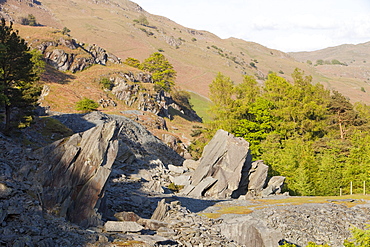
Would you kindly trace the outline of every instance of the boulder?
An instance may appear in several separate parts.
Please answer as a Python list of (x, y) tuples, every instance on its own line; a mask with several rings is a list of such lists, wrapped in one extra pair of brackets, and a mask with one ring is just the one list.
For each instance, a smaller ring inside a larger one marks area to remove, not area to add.
[(153, 214), (151, 218), (152, 220), (156, 220), (161, 221), (165, 218), (166, 215), (168, 210), (168, 206), (164, 199), (162, 199), (162, 200), (158, 202), (158, 205)]
[(136, 222), (140, 220), (142, 218), (133, 212), (127, 212), (123, 211), (125, 212), (119, 212), (114, 214), (114, 216), (117, 220), (122, 221), (132, 221)]
[(189, 170), (194, 170), (198, 167), (199, 163), (199, 161), (197, 161), (190, 159), (186, 159), (185, 161), (184, 159), (183, 166), (185, 167)]
[(225, 221), (220, 226), (221, 230), (221, 234), (228, 238), (233, 240), (237, 243), (244, 246), (249, 247), (272, 247), (279, 246), (279, 241), (283, 238), (283, 234), (279, 231), (269, 227), (263, 222), (257, 219), (250, 216), (240, 216), (242, 217), (233, 218)]
[(143, 228), (142, 226), (135, 222), (131, 221), (107, 221), (104, 226), (106, 232), (138, 232), (142, 230)]
[(104, 190), (106, 182), (111, 172), (112, 165), (116, 158), (119, 149), (117, 137), (120, 129), (115, 120), (110, 122), (100, 125), (85, 132), (76, 134), (68, 138), (57, 141), (41, 150), (41, 155), (43, 159), (43, 164), (39, 169), (39, 176), (42, 186), (42, 201), (45, 209), (80, 225), (88, 226), (96, 224), (100, 216), (96, 212), (100, 207), (101, 200), (104, 195)]
[(281, 176), (275, 176), (270, 179), (266, 188), (264, 189), (263, 190), (261, 195), (263, 196), (261, 197), (266, 197), (273, 194), (280, 194), (283, 186), (284, 185), (285, 177)]
[(252, 163), (252, 166), (249, 172), (249, 174), (248, 193), (252, 194), (254, 196), (259, 196), (262, 190), (266, 184), (268, 172), (268, 166), (263, 163), (264, 162), (260, 160)]
[[(195, 193), (192, 191), (196, 191), (198, 195), (222, 198), (226, 198), (232, 196), (237, 198), (242, 194), (246, 194), (248, 183), (248, 176), (251, 165), (251, 156), (249, 148), (249, 143), (242, 138), (238, 138), (223, 130), (218, 130), (214, 137), (205, 147), (198, 166), (193, 173), (191, 185), (195, 187), (190, 193)], [(215, 180), (211, 187), (204, 186), (203, 180), (211, 176)], [(189, 191), (185, 187), (185, 191)]]

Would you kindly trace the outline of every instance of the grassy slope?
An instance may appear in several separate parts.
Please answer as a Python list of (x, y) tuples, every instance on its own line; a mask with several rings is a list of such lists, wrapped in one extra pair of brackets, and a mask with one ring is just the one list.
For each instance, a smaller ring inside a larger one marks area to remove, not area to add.
[[(341, 68), (340, 72), (334, 73), (325, 71), (342, 66), (310, 66), (303, 62), (298, 62), (291, 57), (297, 54), (288, 54), (275, 50), (269, 49), (258, 44), (233, 38), (223, 40), (206, 31), (199, 31), (184, 27), (164, 17), (149, 14), (134, 3), (127, 0), (114, 0), (102, 2), (95, 2), (83, 0), (67, 0), (56, 3), (55, 0), (44, 0), (40, 1), (44, 12), (37, 11), (27, 5), (13, 0), (8, 0), (25, 12), (34, 14), (41, 24), (60, 28), (65, 26), (71, 29), (71, 36), (80, 41), (92, 44), (95, 43), (123, 59), (130, 57), (138, 58), (142, 61), (152, 53), (162, 49), (164, 54), (174, 66), (178, 74), (177, 83), (181, 88), (203, 96), (207, 97), (209, 92), (208, 86), (212, 81), (217, 73), (221, 72), (228, 76), (236, 83), (242, 82), (243, 73), (265, 77), (270, 71), (281, 72), (280, 76), (290, 79), (290, 75), (297, 66), (314, 77), (314, 83), (319, 82), (323, 84), (328, 88), (338, 90), (355, 101), (362, 101), (370, 104), (370, 98), (367, 93), (361, 92), (361, 87), (370, 92), (370, 86), (352, 72), (352, 68)], [(36, 28), (22, 28), (21, 34), (27, 38), (36, 38), (43, 39), (45, 34), (38, 34), (37, 29), (49, 29), (48, 28)], [(202, 116), (207, 120), (204, 102), (199, 98), (193, 100), (193, 103)], [(143, 15), (147, 17), (151, 27), (145, 27), (134, 23), (134, 19), (138, 19)], [(77, 76), (76, 81), (86, 83), (83, 78), (78, 78), (81, 75), (69, 75)], [(143, 28), (154, 35), (148, 35), (141, 30)], [(351, 45), (349, 55), (356, 53)], [(250, 66), (252, 61), (256, 63), (257, 69)], [(234, 56), (239, 63), (235, 63), (232, 59)], [(79, 95), (72, 95), (75, 101)], [(338, 57), (342, 62), (346, 59)], [(330, 54), (339, 53), (331, 51)], [(170, 45), (171, 42), (178, 45)], [(61, 90), (62, 86), (56, 86)]]
[[(348, 207), (352, 207), (370, 201), (370, 195), (347, 195), (342, 197), (337, 196), (305, 197), (289, 197), (281, 199), (258, 199), (249, 201), (249, 205), (245, 206), (237, 206), (226, 203), (216, 204), (215, 207), (218, 208), (215, 212), (202, 213), (200, 214), (210, 218), (218, 218), (225, 214), (248, 214), (253, 212), (253, 211), (265, 208), (278, 206), (299, 205), (314, 203), (335, 203), (345, 205)], [(353, 199), (353, 202), (346, 200)]]

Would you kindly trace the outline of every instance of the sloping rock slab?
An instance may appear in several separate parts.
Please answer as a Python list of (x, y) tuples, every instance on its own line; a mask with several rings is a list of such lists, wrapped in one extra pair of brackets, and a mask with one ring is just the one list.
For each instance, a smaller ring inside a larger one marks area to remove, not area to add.
[(248, 247), (274, 247), (279, 245), (279, 241), (284, 237), (280, 231), (267, 227), (268, 226), (257, 219), (250, 216), (243, 216), (227, 220), (220, 225), (222, 235), (223, 235), (241, 245)]
[(193, 191), (198, 191), (197, 186), (205, 186), (201, 182), (208, 177), (211, 177), (217, 180), (210, 188), (204, 187), (200, 194), (207, 196), (221, 198), (225, 198), (230, 197), (233, 193), (233, 197), (237, 197), (242, 194), (246, 194), (248, 183), (248, 175), (251, 165), (251, 156), (249, 148), (249, 143), (242, 138), (238, 138), (223, 130), (218, 130), (214, 137), (204, 149), (203, 153), (198, 166), (195, 170), (192, 177), (192, 186), (196, 186)]
[(99, 217), (96, 212), (100, 205), (100, 201), (104, 194), (104, 188), (111, 171), (112, 164), (116, 158), (118, 150), (118, 142), (117, 137), (120, 129), (116, 122), (114, 121), (100, 125), (85, 132), (76, 134), (70, 137), (55, 142), (47, 147), (43, 148), (41, 152), (45, 163), (39, 169), (43, 190), (42, 193), (42, 201), (45, 209), (58, 215), (66, 218), (71, 221), (85, 226), (94, 225)]

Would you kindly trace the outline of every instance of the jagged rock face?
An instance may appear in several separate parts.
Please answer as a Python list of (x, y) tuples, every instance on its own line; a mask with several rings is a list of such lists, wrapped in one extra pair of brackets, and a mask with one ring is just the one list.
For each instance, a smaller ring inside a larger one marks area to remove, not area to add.
[(131, 72), (122, 74), (124, 75), (111, 77), (110, 80), (114, 83), (114, 87), (112, 88), (112, 92), (118, 99), (123, 101), (126, 105), (131, 106), (135, 105), (137, 109), (143, 111), (150, 112), (157, 115), (161, 117), (165, 117), (171, 119), (174, 117), (169, 113), (169, 109), (171, 108), (182, 113), (187, 116), (194, 121), (202, 122), (202, 119), (197, 115), (195, 111), (181, 106), (175, 102), (169, 93), (162, 91), (155, 93), (151, 93), (143, 87), (138, 84), (133, 84), (128, 82), (154, 83), (150, 75), (151, 74), (139, 73), (135, 75)]
[[(248, 142), (241, 138), (236, 138), (231, 134), (223, 130), (218, 130), (214, 137), (204, 149), (199, 165), (193, 173), (192, 182), (191, 186), (196, 187), (192, 190), (190, 189), (189, 195), (192, 195), (192, 191), (199, 191), (199, 186), (205, 186), (200, 193), (201, 196), (208, 196), (222, 198), (226, 198), (232, 196), (233, 192), (239, 194), (246, 193), (248, 182), (248, 175), (251, 165), (251, 156)], [(204, 182), (205, 181), (212, 183), (206, 186)], [(210, 182), (210, 177), (214, 179)]]
[(53, 118), (57, 119), (62, 123), (75, 132), (83, 132), (95, 126), (112, 121), (113, 120), (117, 121), (121, 127), (119, 135), (119, 140), (123, 143), (138, 157), (153, 157), (153, 159), (160, 159), (163, 163), (168, 164), (181, 165), (184, 159), (178, 154), (153, 135), (140, 124), (124, 116), (108, 115), (97, 111), (86, 114), (61, 114), (53, 116)]
[[(273, 194), (280, 194), (285, 177), (274, 177), (270, 179), (271, 183), (268, 183), (268, 166), (264, 164), (261, 160), (252, 163), (252, 157), (249, 148), (249, 143), (242, 138), (238, 138), (223, 130), (218, 130), (214, 137), (204, 149), (201, 159), (192, 173), (192, 177), (189, 184), (181, 192), (186, 195), (198, 197), (204, 196), (208, 197), (227, 198), (238, 198), (242, 195), (246, 195), (249, 197), (266, 197)], [(183, 165), (188, 167), (189, 160)]]
[[(102, 48), (98, 46), (94, 45), (89, 45), (85, 48), (83, 44), (78, 43), (73, 39), (67, 39), (61, 38), (58, 42), (54, 41), (46, 41), (38, 45), (37, 45), (36, 49), (40, 50), (43, 54), (47, 63), (48, 63), (58, 70), (64, 71), (68, 70), (74, 72), (81, 71), (90, 66), (94, 64), (98, 64), (105, 65), (108, 61), (112, 63), (120, 63), (120, 59), (114, 55), (107, 52)], [(63, 50), (62, 47), (66, 47), (72, 50), (76, 50), (76, 53), (68, 53)], [(80, 53), (85, 53), (84, 56), (79, 56)]]
[(119, 127), (115, 121), (113, 121), (93, 128), (83, 133), (79, 133), (67, 138), (58, 141), (44, 148), (42, 152), (44, 163), (39, 169), (43, 189), (42, 194), (43, 205), (48, 211), (53, 212), (73, 222), (87, 226), (95, 223), (97, 215), (96, 211), (104, 194), (104, 187), (111, 171), (112, 165), (116, 158), (118, 151), (118, 139)]

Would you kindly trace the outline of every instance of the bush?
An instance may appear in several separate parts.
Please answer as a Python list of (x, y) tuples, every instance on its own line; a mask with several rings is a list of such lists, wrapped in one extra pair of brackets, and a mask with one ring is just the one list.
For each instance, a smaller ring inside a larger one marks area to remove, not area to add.
[(102, 85), (103, 89), (106, 89), (111, 90), (113, 86), (113, 84), (109, 79), (109, 78), (104, 77), (102, 78), (101, 78), (100, 82), (98, 83)]
[(344, 245), (346, 247), (352, 247), (359, 246), (361, 247), (370, 246), (370, 225), (367, 225), (366, 229), (364, 230), (357, 228), (353, 228), (351, 229), (352, 235), (352, 239), (350, 240), (345, 240)]
[(37, 26), (39, 25), (36, 20), (35, 16), (31, 14), (29, 14), (28, 17), (25, 17), (21, 19), (21, 23), (22, 25)]
[(92, 100), (85, 97), (84, 98), (76, 103), (76, 110), (79, 111), (86, 113), (97, 110), (97, 109), (99, 106), (100, 105), (96, 102)]

